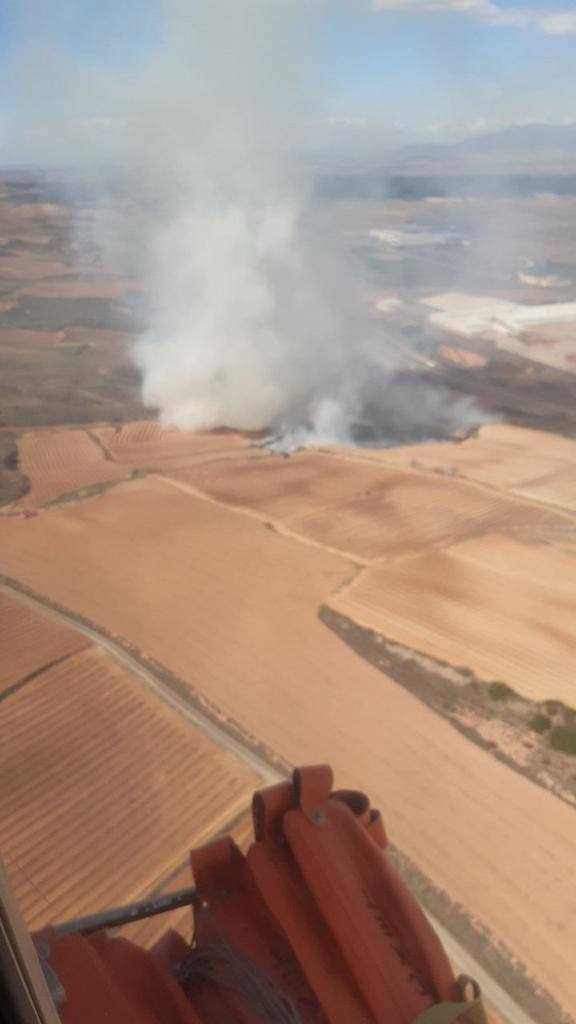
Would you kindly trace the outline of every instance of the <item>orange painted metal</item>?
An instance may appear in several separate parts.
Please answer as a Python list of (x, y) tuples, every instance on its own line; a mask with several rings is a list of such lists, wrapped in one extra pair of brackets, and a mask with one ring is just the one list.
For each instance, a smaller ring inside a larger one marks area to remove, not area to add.
[(49, 961), (66, 995), (65, 1001), (57, 1007), (62, 1024), (132, 1024), (204, 1024), (175, 981), (153, 955), (121, 938), (109, 938), (104, 932), (88, 937), (72, 934), (58, 938), (47, 928), (39, 936), (49, 947)]
[(102, 932), (87, 937), (77, 934), (59, 936), (47, 929), (40, 937), (50, 948), (49, 961), (67, 995), (60, 1011), (63, 1024), (198, 1024), (260, 1024), (263, 1015), (253, 990), (263, 978), (300, 1024), (413, 1024), (423, 1011), (439, 1003), (458, 1003), (462, 996), (443, 948), (424, 914), (383, 853), (387, 842), (381, 818), (361, 792), (332, 790), (332, 772), (327, 765), (298, 769), (291, 780), (258, 792), (253, 799), (254, 841), (245, 857), (230, 837), (222, 837), (190, 854), (196, 889), (194, 951), (177, 934), (168, 932), (152, 951), (145, 951), (122, 939), (115, 939)]

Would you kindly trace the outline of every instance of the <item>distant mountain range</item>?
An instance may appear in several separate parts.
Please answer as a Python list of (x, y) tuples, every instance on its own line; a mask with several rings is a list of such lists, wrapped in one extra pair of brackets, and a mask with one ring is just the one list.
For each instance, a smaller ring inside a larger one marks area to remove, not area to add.
[(316, 179), (316, 193), (323, 198), (414, 199), (451, 195), (465, 197), (527, 196), (547, 192), (567, 196), (576, 196), (576, 123), (563, 125), (533, 124), (514, 126), (493, 133), (471, 136), (456, 142), (409, 144), (382, 151), (363, 152), (360, 147), (348, 153), (347, 160), (335, 160), (330, 169), (319, 169)]
[(498, 179), (508, 179), (512, 177), (551, 179), (549, 189), (544, 180), (535, 189), (530, 181), (520, 185), (521, 191), (557, 191), (574, 195), (573, 183), (557, 186), (555, 179), (576, 176), (576, 122), (562, 125), (536, 123), (512, 126), (488, 133), (471, 135), (457, 141), (429, 142), (414, 142), (389, 135), (387, 129), (358, 131), (352, 134), (344, 133), (307, 152), (305, 159), (320, 179), (360, 178), (364, 182), (363, 191), (372, 191), (372, 183), (387, 178), (423, 177), (438, 178), (456, 177), (471, 178), (491, 176)]
[(570, 152), (576, 150), (576, 122), (564, 125), (555, 125), (535, 123), (531, 124), (512, 126), (493, 133), (472, 136), (452, 145), (452, 149), (470, 152), (492, 152), (496, 151), (533, 149), (540, 150), (558, 150), (563, 149)]
[(483, 173), (489, 172), (524, 173), (544, 171), (561, 173), (565, 171), (576, 172), (576, 123), (554, 125), (534, 123), (509, 127), (495, 132), (470, 136), (457, 142), (415, 144), (406, 146), (396, 151), (393, 163), (396, 169), (406, 171), (419, 169), (423, 172), (432, 173), (436, 171), (462, 170), (469, 174), (476, 168)]

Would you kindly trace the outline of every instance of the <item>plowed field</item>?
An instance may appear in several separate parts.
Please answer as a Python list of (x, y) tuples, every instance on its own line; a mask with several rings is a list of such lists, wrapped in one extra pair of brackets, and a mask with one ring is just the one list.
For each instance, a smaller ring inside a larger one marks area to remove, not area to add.
[(94, 484), (121, 479), (129, 474), (127, 470), (107, 458), (100, 447), (84, 430), (55, 430), (26, 433), (18, 443), (21, 470), (30, 479), (31, 489), (18, 504), (28, 506), (39, 506), (60, 496)]
[[(175, 464), (182, 465), (208, 454), (214, 458), (220, 453), (228, 455), (234, 452), (247, 450), (250, 442), (242, 435), (227, 431), (199, 434), (164, 428), (154, 421), (130, 422), (118, 429), (110, 428), (102, 428), (98, 430), (98, 435), (114, 460), (120, 464), (134, 468), (163, 469)], [(262, 454), (258, 449), (249, 454)]]
[(257, 781), (251, 771), (217, 747), (115, 662), (91, 648), (48, 670), (9, 696), (2, 703), (3, 746), (1, 755), (0, 834), (3, 855), (25, 919), (31, 928), (128, 902), (144, 895), (180, 864), (189, 849), (217, 831), (246, 807)]
[[(150, 478), (123, 484), (89, 501), (67, 506), (28, 522), (13, 518), (1, 524), (4, 541), (1, 565), (36, 589), (125, 638), (169, 667), (245, 730), (290, 762), (331, 760), (340, 784), (368, 790), (389, 821), (392, 840), (416, 860), (419, 868), (452, 899), (488, 928), (566, 1008), (575, 1002), (571, 951), (576, 941), (576, 917), (568, 912), (567, 897), (572, 885), (574, 810), (474, 745), (422, 703), (358, 657), (318, 621), (317, 608), (355, 571), (349, 560), (276, 533), (257, 520), (187, 495), (168, 483)], [(388, 568), (400, 576), (422, 560), (413, 557)], [(147, 781), (157, 762), (150, 754), (139, 761)], [(433, 609), (435, 585), (444, 583), (441, 577), (430, 581), (425, 604)], [(146, 749), (164, 755), (171, 744), (147, 741)], [(123, 715), (107, 721), (107, 733), (122, 728)], [(460, 558), (461, 574), (482, 570)], [(122, 739), (114, 745), (125, 753), (131, 748)], [(179, 795), (179, 808), (192, 806)], [(535, 585), (523, 579), (523, 590)], [(143, 856), (135, 843), (134, 856)]]
[(21, 681), (47, 664), (61, 659), (87, 646), (88, 642), (83, 636), (53, 620), (39, 614), (22, 603), (0, 593), (0, 693)]
[(486, 681), (504, 681), (522, 695), (535, 700), (557, 699), (576, 706), (576, 684), (573, 670), (576, 663), (576, 558), (548, 548), (536, 547), (497, 537), (488, 536), (442, 551), (367, 570), (330, 602), (335, 609), (390, 638), (455, 665), (465, 665)]

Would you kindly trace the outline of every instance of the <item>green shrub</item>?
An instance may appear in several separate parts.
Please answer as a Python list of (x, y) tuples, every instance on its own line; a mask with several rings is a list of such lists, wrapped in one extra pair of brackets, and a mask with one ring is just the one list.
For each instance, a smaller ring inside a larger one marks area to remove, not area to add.
[(489, 685), (488, 691), (491, 698), (498, 701), (505, 701), (512, 697), (516, 696), (515, 691), (505, 683), (501, 682), (494, 682)]
[(530, 718), (528, 723), (530, 730), (539, 734), (542, 734), (548, 731), (551, 726), (551, 719), (547, 716), (538, 712), (537, 714)]
[(555, 750), (576, 756), (576, 728), (572, 728), (568, 726), (560, 725), (553, 728), (549, 734), (549, 743)]

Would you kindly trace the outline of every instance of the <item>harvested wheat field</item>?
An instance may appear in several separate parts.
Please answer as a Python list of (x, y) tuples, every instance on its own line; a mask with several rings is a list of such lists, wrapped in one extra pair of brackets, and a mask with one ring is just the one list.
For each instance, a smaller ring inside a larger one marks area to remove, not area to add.
[(498, 938), (567, 1009), (576, 995), (570, 953), (576, 941), (576, 916), (567, 912), (566, 894), (572, 890), (574, 810), (471, 743), (417, 699), (358, 657), (318, 620), (318, 607), (356, 571), (350, 560), (276, 533), (257, 520), (186, 494), (168, 482), (151, 478), (124, 483), (90, 500), (50, 511), (35, 520), (6, 519), (0, 526), (3, 537), (2, 570), (123, 637), (170, 668), (222, 714), (290, 763), (329, 760), (335, 767), (338, 784), (367, 790), (382, 809), (393, 841), (414, 860), (427, 877)]
[(387, 449), (380, 452), (370, 451), (370, 457), (393, 466), (401, 466), (420, 472), (424, 471), (467, 479), (498, 489), (508, 490), (526, 481), (550, 471), (551, 467), (562, 469), (567, 465), (563, 459), (551, 459), (546, 455), (497, 442), (486, 441), (479, 437), (458, 444), (447, 442), (429, 443), (407, 447)]
[(0, 278), (18, 281), (33, 280), (62, 276), (74, 273), (73, 267), (52, 258), (40, 258), (23, 253), (0, 257)]
[(248, 463), (238, 462), (234, 465), (221, 464), (217, 461), (174, 473), (174, 479), (187, 484), (221, 503), (253, 511), (285, 521), (307, 509), (313, 511), (334, 505), (345, 500), (346, 496), (363, 494), (384, 475), (379, 468), (360, 464), (343, 465), (341, 461), (330, 456), (312, 451), (302, 451), (288, 458), (270, 454), (267, 459)]
[(576, 508), (576, 464), (563, 465), (560, 469), (554, 469), (543, 476), (526, 482), (515, 489), (517, 493), (540, 502), (575, 512)]
[(47, 279), (41, 280), (18, 289), (18, 296), (31, 296), (39, 298), (58, 298), (62, 299), (95, 298), (100, 298), (118, 301), (124, 301), (131, 286), (127, 280), (102, 277), (88, 277), (80, 278), (75, 274), (67, 278)]
[(576, 685), (573, 672), (576, 661), (576, 560), (573, 555), (492, 535), (459, 544), (446, 551), (431, 551), (416, 558), (366, 570), (330, 601), (332, 608), (392, 639), (455, 665), (465, 665), (486, 681), (503, 681), (524, 696), (535, 700), (556, 699), (576, 707)]
[(0, 330), (0, 348), (4, 351), (18, 353), (25, 353), (29, 347), (34, 348), (39, 345), (46, 346), (51, 346), (56, 344), (63, 338), (63, 331), (47, 331), (8, 329), (6, 330)]
[(430, 478), (367, 460), (304, 452), (285, 460), (276, 458), (247, 463), (238, 460), (233, 464), (213, 462), (169, 474), (175, 480), (234, 508), (244, 508), (277, 521), (282, 529), (354, 558), (369, 560), (381, 557), (396, 558), (431, 547), (444, 546), (483, 532), (512, 529), (551, 528), (566, 525), (562, 514), (463, 481), (434, 476)]
[(122, 479), (128, 475), (128, 471), (107, 458), (101, 446), (84, 430), (40, 430), (24, 434), (18, 443), (21, 470), (30, 480), (30, 490), (17, 504), (29, 507), (40, 506), (61, 496), (95, 484)]
[(0, 693), (21, 682), (44, 666), (64, 659), (87, 646), (88, 642), (82, 635), (43, 615), (26, 605), (0, 592)]
[[(109, 329), (96, 329), (81, 327), (70, 327), (61, 332), (61, 343), (71, 347), (74, 346), (78, 348), (88, 346), (96, 349), (103, 354), (103, 363), (109, 354), (116, 353), (126, 349), (133, 343), (133, 337), (125, 331)], [(113, 372), (114, 366), (109, 364), (106, 369)], [(113, 430), (115, 428), (107, 428)]]
[(430, 443), (389, 449), (341, 451), (342, 458), (369, 459), (387, 464), (444, 474), (461, 476), (492, 487), (523, 492), (523, 485), (552, 472), (570, 471), (576, 461), (576, 441), (543, 432), (512, 427), (507, 425), (490, 425), (481, 428), (479, 435), (458, 443)]
[(576, 456), (576, 440), (546, 431), (529, 429), (506, 424), (490, 424), (481, 428), (481, 434), (486, 440), (505, 443), (526, 450), (531, 449), (536, 453), (573, 461)]
[(188, 850), (220, 830), (246, 807), (259, 780), (249, 769), (219, 748), (109, 657), (93, 648), (72, 655), (62, 664), (51, 667), (2, 701), (3, 746), (1, 755), (0, 834), (3, 856), (25, 920), (31, 928), (128, 902), (144, 895), (181, 864)]
[(228, 458), (240, 452), (256, 456), (269, 456), (268, 452), (257, 449), (249, 450), (250, 440), (244, 435), (225, 430), (202, 433), (193, 433), (171, 428), (164, 428), (154, 421), (130, 422), (118, 428), (108, 427), (99, 428), (97, 434), (112, 459), (120, 464), (131, 468), (148, 469), (168, 469), (172, 467), (192, 464), (206, 456), (210, 458)]

